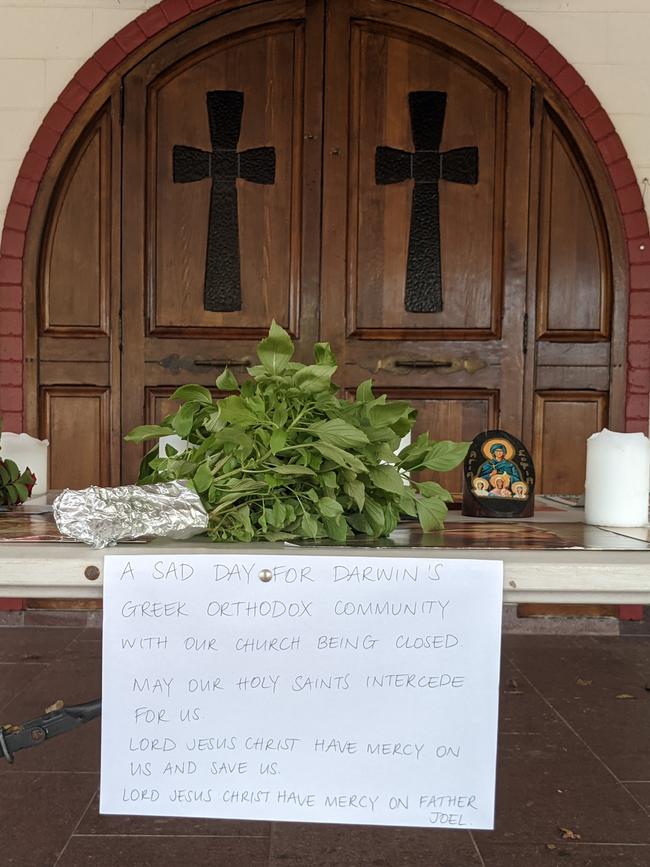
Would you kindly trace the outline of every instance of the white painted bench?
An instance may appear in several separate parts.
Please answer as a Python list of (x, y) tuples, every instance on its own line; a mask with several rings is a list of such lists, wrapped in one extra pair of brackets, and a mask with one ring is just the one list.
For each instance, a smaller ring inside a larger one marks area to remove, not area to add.
[[(498, 559), (504, 561), (504, 601), (513, 603), (526, 602), (557, 603), (650, 604), (650, 530), (646, 527), (612, 531), (606, 528), (586, 528), (606, 548), (608, 540), (616, 550), (577, 550), (573, 549), (539, 550), (525, 547), (511, 550), (494, 547), (489, 550), (406, 546), (408, 530), (397, 530), (396, 547), (378, 547), (371, 550), (374, 555), (389, 557), (393, 555), (432, 558)], [(214, 546), (202, 539), (188, 542), (157, 541), (124, 545), (102, 550), (94, 550), (79, 544), (55, 543), (0, 543), (0, 597), (69, 598), (101, 597), (104, 555), (112, 553), (130, 555), (173, 550), (179, 553), (206, 553), (214, 555), (218, 550), (254, 552), (262, 561), (265, 551), (282, 552), (287, 557), (308, 552), (314, 556), (341, 553), (341, 547), (297, 547), (274, 544)], [(576, 510), (541, 512), (524, 523), (542, 529), (550, 523), (573, 524), (576, 530), (582, 526), (583, 514)], [(345, 556), (368, 555), (369, 548), (345, 547)], [(476, 521), (451, 512), (450, 521), (455, 525)]]

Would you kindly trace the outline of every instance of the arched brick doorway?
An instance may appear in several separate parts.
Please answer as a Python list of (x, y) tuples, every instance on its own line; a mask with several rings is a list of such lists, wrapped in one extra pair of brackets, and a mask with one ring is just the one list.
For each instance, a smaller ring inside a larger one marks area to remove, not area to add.
[[(7, 212), (0, 250), (0, 407), (7, 429), (21, 429), (25, 423), (23, 393), (30, 390), (30, 357), (23, 350), (33, 336), (34, 322), (22, 323), (24, 262), (30, 253), (33, 208), (38, 199), (51, 193), (61, 142), (68, 130), (84, 121), (99, 106), (113, 83), (147, 54), (191, 24), (202, 22), (219, 11), (238, 4), (212, 0), (166, 0), (138, 17), (103, 46), (77, 73), (45, 118), (21, 166)], [(650, 277), (650, 241), (647, 221), (636, 179), (622, 143), (611, 122), (592, 91), (570, 64), (534, 29), (492, 0), (452, 0), (435, 4), (455, 23), (471, 20), (484, 26), (483, 39), (498, 49), (506, 44), (516, 46), (523, 66), (547, 77), (578, 118), (599, 152), (609, 180), (626, 247), (626, 274), (629, 291), (629, 311), (626, 377), (625, 424), (628, 430), (648, 430), (648, 385), (650, 378), (650, 332), (648, 328)]]

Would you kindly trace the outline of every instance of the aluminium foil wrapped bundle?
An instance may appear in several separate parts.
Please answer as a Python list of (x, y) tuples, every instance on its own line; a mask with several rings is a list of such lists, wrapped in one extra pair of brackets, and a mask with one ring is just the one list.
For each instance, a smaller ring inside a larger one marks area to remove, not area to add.
[(204, 532), (208, 524), (208, 516), (198, 495), (179, 481), (165, 483), (104, 488), (92, 486), (82, 490), (64, 490), (53, 503), (53, 512), (59, 531), (65, 536), (97, 548), (107, 547), (123, 540), (131, 540), (143, 537), (159, 537), (182, 540)]

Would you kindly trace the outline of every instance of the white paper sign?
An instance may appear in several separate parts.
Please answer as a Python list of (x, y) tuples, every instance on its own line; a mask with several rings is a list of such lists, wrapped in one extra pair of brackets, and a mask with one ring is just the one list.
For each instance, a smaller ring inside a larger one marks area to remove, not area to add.
[(489, 829), (493, 827), (503, 563), (492, 561), (446, 560), (424, 557), (218, 554), (210, 555), (157, 555), (105, 557), (101, 809), (105, 813)]

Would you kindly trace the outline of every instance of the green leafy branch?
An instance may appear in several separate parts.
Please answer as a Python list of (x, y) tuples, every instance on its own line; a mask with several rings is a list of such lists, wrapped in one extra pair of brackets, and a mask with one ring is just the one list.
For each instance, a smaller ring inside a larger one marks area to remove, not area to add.
[(177, 412), (166, 417), (161, 424), (136, 427), (125, 439), (136, 443), (175, 434), (188, 443), (182, 452), (167, 445), (165, 457), (159, 457), (157, 444), (143, 459), (138, 483), (187, 479), (201, 497), (209, 515), (209, 536), (216, 542), (331, 538), (340, 542), (353, 535), (386, 536), (395, 529), (402, 513), (417, 518), (425, 532), (442, 527), (451, 495), (435, 481), (414, 482), (409, 474), (422, 470), (447, 471), (457, 466), (464, 458), (470, 444), (430, 440), (426, 432), (401, 451), (398, 445), (415, 424), (416, 412), (406, 401), (389, 401), (385, 395), (375, 396), (370, 379), (358, 386), (353, 402), (336, 397), (337, 386), (331, 381), (338, 367), (328, 343), (317, 343), (314, 348), (314, 364), (306, 365), (292, 361), (294, 346), (287, 332), (273, 321), (268, 336), (256, 347), (260, 363), (248, 369), (249, 378), (240, 384), (228, 368), (215, 380), (218, 388), (229, 395), (213, 401), (210, 391), (201, 385), (184, 385), (171, 396), (183, 403)]

